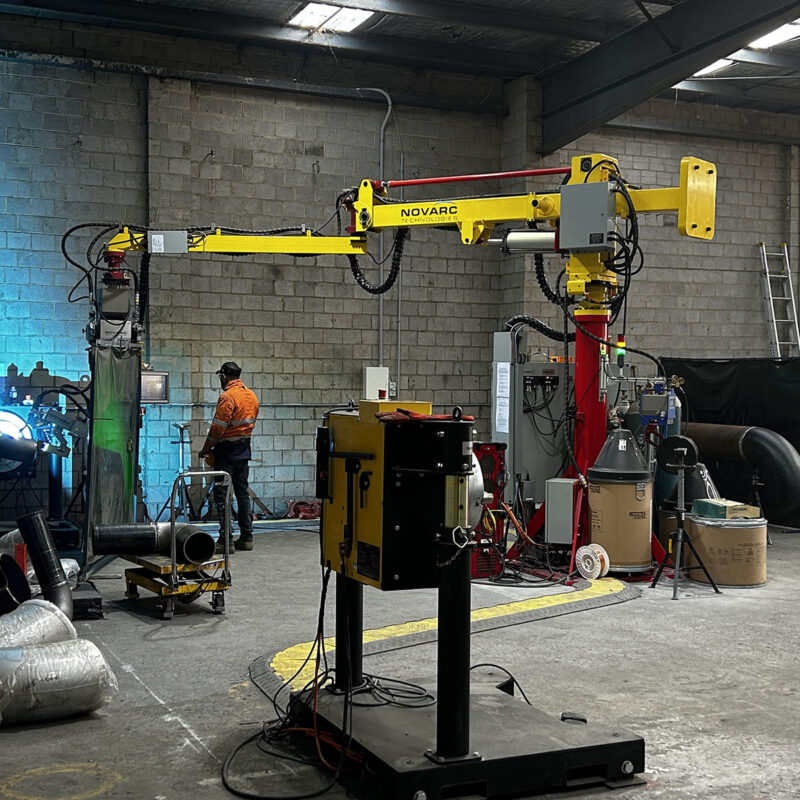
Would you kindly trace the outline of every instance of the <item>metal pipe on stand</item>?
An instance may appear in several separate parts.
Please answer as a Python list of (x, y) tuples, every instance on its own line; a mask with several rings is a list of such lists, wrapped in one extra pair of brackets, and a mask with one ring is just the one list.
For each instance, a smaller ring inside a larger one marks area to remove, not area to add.
[[(172, 535), (170, 522), (158, 523), (129, 523), (94, 525), (92, 532), (92, 545), (94, 554), (108, 554), (112, 555), (129, 554), (139, 555), (156, 553), (164, 555), (171, 555)], [(187, 523), (178, 523), (175, 527), (175, 535), (178, 562), (200, 564), (210, 561), (214, 555), (215, 541), (212, 535), (198, 527)]]

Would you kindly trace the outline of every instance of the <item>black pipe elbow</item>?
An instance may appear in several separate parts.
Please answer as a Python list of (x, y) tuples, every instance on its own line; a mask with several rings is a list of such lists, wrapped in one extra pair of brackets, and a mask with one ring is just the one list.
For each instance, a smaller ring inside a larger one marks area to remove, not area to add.
[(759, 427), (748, 428), (740, 440), (740, 449), (745, 459), (758, 466), (760, 478), (767, 486), (772, 513), (777, 517), (783, 517), (796, 509), (800, 498), (800, 455), (789, 441), (774, 431)]
[(27, 547), (30, 560), (42, 590), (43, 597), (54, 604), (72, 621), (73, 615), (73, 603), (71, 590), (56, 549), (43, 511), (39, 510), (21, 517), (17, 521), (20, 532)]
[(696, 441), (704, 459), (713, 458), (728, 460), (746, 460), (756, 467), (763, 487), (762, 500), (767, 516), (775, 521), (794, 518), (800, 507), (800, 455), (792, 444), (783, 436), (767, 428), (705, 423), (686, 423), (684, 433)]

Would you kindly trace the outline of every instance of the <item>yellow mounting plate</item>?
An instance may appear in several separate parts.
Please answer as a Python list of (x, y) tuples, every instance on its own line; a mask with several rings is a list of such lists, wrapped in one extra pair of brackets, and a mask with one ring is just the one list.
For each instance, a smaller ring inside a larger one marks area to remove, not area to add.
[(678, 208), (678, 228), (681, 235), (710, 240), (714, 234), (717, 169), (713, 163), (693, 157), (685, 157), (681, 159), (680, 172), (680, 202)]

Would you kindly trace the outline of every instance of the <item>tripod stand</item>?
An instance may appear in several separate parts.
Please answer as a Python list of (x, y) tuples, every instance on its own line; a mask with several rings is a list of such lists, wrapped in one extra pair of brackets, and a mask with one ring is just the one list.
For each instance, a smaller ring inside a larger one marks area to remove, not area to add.
[[(182, 516), (186, 516), (187, 520), (197, 519), (197, 514), (194, 508), (187, 488), (184, 481), (180, 481), (178, 486), (177, 501), (174, 507), (174, 518), (178, 518)], [(185, 472), (185, 457), (184, 446), (189, 443), (186, 437), (189, 423), (172, 423), (172, 426), (178, 429), (179, 440), (173, 440), (169, 443), (179, 445), (179, 467), (178, 474), (181, 475)], [(160, 519), (170, 504), (170, 498), (168, 498), (160, 510), (156, 518), (156, 522)]]
[[(658, 462), (662, 469), (678, 476), (676, 516), (677, 528), (670, 535), (670, 552), (674, 541), (675, 547), (673, 590), (672, 600), (678, 600), (678, 589), (682, 569), (681, 565), (684, 543), (688, 546), (697, 562), (697, 566), (682, 568), (687, 572), (694, 569), (702, 569), (708, 581), (716, 593), (721, 593), (702, 560), (685, 528), (685, 475), (694, 471), (699, 457), (697, 447), (693, 441), (683, 436), (673, 436), (664, 439), (658, 447), (656, 455)], [(657, 584), (667, 563), (670, 559), (670, 553), (666, 552), (649, 587), (654, 588)]]

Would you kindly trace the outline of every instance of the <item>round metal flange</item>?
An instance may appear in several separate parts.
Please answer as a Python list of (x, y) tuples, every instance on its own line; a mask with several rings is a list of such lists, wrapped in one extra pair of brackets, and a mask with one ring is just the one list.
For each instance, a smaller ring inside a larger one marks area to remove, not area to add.
[(699, 460), (699, 453), (696, 443), (686, 436), (677, 435), (664, 438), (656, 450), (656, 459), (659, 467), (669, 474), (677, 475), (680, 468), (684, 469), (686, 474), (693, 472)]

